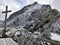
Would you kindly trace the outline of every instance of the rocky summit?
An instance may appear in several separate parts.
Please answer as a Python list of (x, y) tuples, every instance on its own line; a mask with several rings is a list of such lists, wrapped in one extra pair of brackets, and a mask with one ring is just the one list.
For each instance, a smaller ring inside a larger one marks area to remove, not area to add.
[(28, 5), (24, 7), (20, 10), (12, 14), (11, 15), (7, 20), (7, 26), (11, 26), (14, 27), (19, 26), (23, 26), (23, 27), (27, 25), (34, 24), (32, 23), (37, 23), (37, 21), (40, 21), (43, 16), (48, 12), (49, 12), (50, 9), (51, 11), (51, 6), (49, 5), (44, 5), (38, 4), (36, 1), (35, 3)]
[[(53, 38), (54, 36), (52, 35), (55, 35), (55, 32), (58, 37), (60, 34), (60, 12), (56, 9), (52, 9), (50, 5), (45, 5), (39, 4), (36, 2), (33, 3), (24, 7), (20, 10), (11, 14), (9, 18), (7, 20), (7, 25), (6, 26), (11, 29), (8, 29), (7, 33), (6, 31), (6, 35), (9, 37), (12, 37), (17, 43), (21, 45), (26, 45), (24, 44), (29, 45), (41, 45), (41, 41), (42, 42), (47, 44), (48, 42), (49, 44), (50, 45), (52, 44), (52, 45), (54, 44), (53, 43), (57, 45), (60, 45), (60, 43), (55, 43), (60, 41), (59, 40), (58, 38), (58, 40), (55, 38)], [(4, 27), (5, 21), (1, 23), (0, 26), (0, 27)], [(43, 38), (42, 41), (41, 40), (40, 42), (41, 38)], [(43, 41), (44, 38), (44, 42)], [(51, 38), (52, 37), (52, 40)], [(50, 40), (47, 40), (48, 39)]]
[[(33, 3), (24, 7), (20, 10), (16, 12), (15, 12), (12, 14), (10, 16), (7, 20), (7, 27), (22, 27), (28, 30), (33, 31), (38, 30), (40, 27), (40, 29), (43, 28), (45, 30), (53, 31), (54, 32), (60, 32), (59, 30), (60, 26), (60, 21), (59, 23), (60, 19), (59, 21), (60, 16), (60, 12), (58, 10), (54, 9), (52, 9), (50, 5), (43, 5), (39, 4), (36, 2)], [(3, 24), (4, 26), (4, 21)], [(57, 30), (58, 30), (59, 31), (57, 31)]]

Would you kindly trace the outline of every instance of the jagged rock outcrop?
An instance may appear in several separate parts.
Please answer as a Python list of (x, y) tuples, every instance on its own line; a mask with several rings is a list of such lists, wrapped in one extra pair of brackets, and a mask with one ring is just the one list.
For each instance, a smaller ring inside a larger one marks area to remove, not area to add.
[[(7, 26), (13, 26), (11, 27), (20, 26), (26, 26), (28, 24), (38, 22), (34, 20), (39, 20), (41, 19), (44, 14), (46, 14), (50, 9), (51, 11), (51, 6), (49, 5), (41, 5), (36, 2), (32, 4), (31, 4), (27, 6), (26, 6), (20, 10), (12, 14), (7, 20)], [(31, 19), (32, 17), (32, 21)], [(37, 13), (34, 13), (35, 12)], [(34, 16), (35, 16), (35, 17), (34, 18)], [(39, 18), (40, 18), (40, 19), (39, 19)]]

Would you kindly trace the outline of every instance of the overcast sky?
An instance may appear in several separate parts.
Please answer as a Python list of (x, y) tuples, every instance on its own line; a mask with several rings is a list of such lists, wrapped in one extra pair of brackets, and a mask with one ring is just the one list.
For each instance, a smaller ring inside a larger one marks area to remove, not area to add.
[(50, 4), (52, 8), (56, 8), (56, 9), (60, 10), (60, 0), (0, 0), (0, 16), (0, 20), (4, 20), (5, 14), (2, 14), (1, 12), (5, 10), (5, 6), (8, 5), (8, 9), (13, 11), (10, 13), (8, 13), (8, 18), (10, 14), (14, 12), (19, 10), (26, 5), (27, 5), (36, 1), (40, 4)]

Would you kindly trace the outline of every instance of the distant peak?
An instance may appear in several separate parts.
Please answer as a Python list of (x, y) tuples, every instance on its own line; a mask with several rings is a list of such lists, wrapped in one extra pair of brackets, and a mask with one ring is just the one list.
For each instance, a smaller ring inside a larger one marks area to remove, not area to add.
[(38, 4), (38, 2), (34, 2), (34, 4)]
[(33, 2), (33, 3), (25, 7), (35, 6), (35, 5), (39, 3), (37, 2)]
[(38, 2), (34, 2), (30, 5), (34, 5), (33, 6), (37, 4), (38, 4)]

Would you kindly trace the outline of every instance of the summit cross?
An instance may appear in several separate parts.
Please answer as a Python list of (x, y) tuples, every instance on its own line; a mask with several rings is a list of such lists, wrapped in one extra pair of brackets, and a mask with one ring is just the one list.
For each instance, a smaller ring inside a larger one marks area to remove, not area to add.
[(7, 13), (11, 12), (11, 10), (8, 10), (8, 6), (6, 6), (6, 11), (1, 12), (4, 13), (5, 13), (5, 26), (4, 31), (6, 31), (6, 27), (7, 17)]

